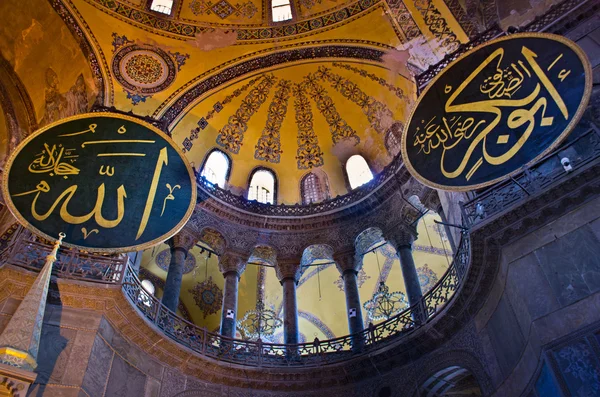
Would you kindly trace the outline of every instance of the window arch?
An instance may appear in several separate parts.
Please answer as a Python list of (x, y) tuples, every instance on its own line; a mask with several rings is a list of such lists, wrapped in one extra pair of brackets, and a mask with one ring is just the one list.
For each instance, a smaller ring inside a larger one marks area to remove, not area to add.
[(274, 23), (281, 22), (289, 21), (293, 19), (293, 13), (291, 4), (291, 0), (271, 0), (271, 18)]
[(276, 204), (277, 182), (274, 172), (266, 168), (259, 167), (251, 173), (248, 191), (248, 200), (255, 200), (261, 203), (272, 204)]
[(156, 12), (167, 15), (171, 15), (174, 4), (174, 0), (150, 0), (149, 3), (149, 9)]
[(306, 205), (308, 204), (320, 202), (328, 198), (328, 194), (327, 190), (323, 185), (321, 179), (316, 173), (310, 172), (303, 177), (301, 181), (301, 193), (302, 203)]
[(359, 155), (353, 155), (347, 160), (346, 165), (346, 173), (351, 190), (356, 188), (367, 183), (373, 179), (373, 175), (366, 161), (363, 156)]
[(213, 149), (206, 158), (202, 167), (200, 175), (210, 182), (217, 185), (222, 188), (225, 188), (225, 183), (229, 177), (231, 166), (231, 161), (227, 154), (222, 151), (217, 149)]

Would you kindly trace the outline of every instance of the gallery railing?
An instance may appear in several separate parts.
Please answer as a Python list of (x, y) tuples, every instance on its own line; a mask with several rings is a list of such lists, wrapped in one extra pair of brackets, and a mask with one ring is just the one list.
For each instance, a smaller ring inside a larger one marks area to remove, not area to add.
[(346, 194), (317, 203), (306, 205), (295, 204), (291, 205), (281, 204), (277, 205), (265, 204), (252, 200), (247, 200), (244, 196), (239, 196), (210, 182), (203, 177), (197, 174), (197, 178), (199, 193), (199, 200), (207, 194), (223, 202), (241, 210), (261, 215), (280, 216), (304, 216), (318, 214), (341, 209), (359, 201), (370, 194), (386, 180), (394, 175), (399, 169), (403, 167), (403, 163), (399, 156), (381, 172), (374, 176), (373, 180), (362, 186), (353, 190)]
[[(475, 199), (461, 205), (463, 220), (467, 226), (473, 226), (511, 208), (518, 203), (527, 199), (570, 177), (572, 173), (584, 168), (600, 158), (600, 130), (592, 124), (586, 131), (571, 139), (530, 168), (512, 178), (500, 183), (477, 195)], [(566, 160), (569, 166), (563, 164)], [(581, 124), (578, 128), (584, 128)]]
[[(121, 283), (123, 274), (126, 267), (128, 258), (126, 254), (104, 256), (87, 253), (79, 250), (62, 247), (54, 264), (53, 275), (64, 278), (79, 279), (103, 283)], [(49, 242), (45, 242), (35, 237), (20, 226), (12, 237), (7, 249), (0, 256), (1, 263), (8, 263), (31, 270), (40, 271), (44, 266), (46, 259), (54, 247)]]
[[(448, 270), (435, 286), (427, 292), (418, 304), (385, 321), (370, 327), (359, 333), (328, 340), (290, 345), (228, 338), (199, 327), (181, 318), (161, 304), (159, 300), (144, 290), (139, 279), (129, 266), (125, 274), (122, 288), (125, 295), (141, 314), (168, 336), (198, 353), (215, 359), (238, 364), (267, 367), (320, 365), (342, 361), (355, 356), (365, 354), (409, 334), (431, 320), (450, 302), (465, 276), (470, 259), (470, 240), (468, 234), (464, 233), (461, 243), (452, 263)], [(424, 320), (417, 321), (420, 313), (426, 313)]]

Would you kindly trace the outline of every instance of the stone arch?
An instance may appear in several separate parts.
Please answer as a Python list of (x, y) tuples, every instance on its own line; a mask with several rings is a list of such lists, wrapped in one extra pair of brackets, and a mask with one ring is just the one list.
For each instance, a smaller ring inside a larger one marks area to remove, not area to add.
[(223, 234), (217, 230), (212, 228), (207, 227), (201, 230), (199, 240), (206, 244), (219, 255), (224, 253), (227, 246), (227, 241)]
[(416, 388), (412, 394), (415, 397), (425, 396), (434, 397), (440, 397), (445, 395), (454, 387), (457, 389), (469, 385), (473, 387), (478, 388), (482, 396), (489, 395), (492, 391), (492, 386), (490, 377), (479, 360), (469, 352), (462, 350), (438, 352), (426, 358), (423, 365), (414, 372), (417, 374), (416, 383)]
[(277, 253), (276, 249), (268, 245), (262, 244), (254, 246), (248, 260), (249, 263), (258, 263), (263, 265), (275, 267), (277, 263)]
[(315, 262), (315, 261), (324, 260), (329, 262), (333, 262), (335, 260), (333, 259), (334, 249), (330, 245), (326, 244), (314, 244), (305, 248), (302, 254), (301, 262), (301, 267), (307, 266)]
[(377, 245), (384, 243), (386, 241), (384, 237), (383, 232), (379, 227), (369, 227), (363, 231), (356, 237), (355, 242), (355, 251), (357, 255), (361, 255), (367, 252)]

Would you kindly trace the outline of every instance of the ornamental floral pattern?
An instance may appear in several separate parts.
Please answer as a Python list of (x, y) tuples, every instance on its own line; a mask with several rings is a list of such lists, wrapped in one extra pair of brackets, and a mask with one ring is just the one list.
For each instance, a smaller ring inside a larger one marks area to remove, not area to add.
[(234, 99), (238, 97), (245, 92), (263, 77), (258, 77), (251, 80), (225, 97), (222, 101), (215, 102), (211, 110), (207, 112), (206, 116), (202, 117), (197, 123), (198, 127), (194, 128), (190, 133), (189, 137), (186, 137), (183, 142), (183, 151), (184, 153), (190, 150), (193, 146), (193, 141), (197, 139), (201, 130), (203, 130), (209, 125), (209, 121), (216, 113), (220, 113), (224, 108), (228, 104)]
[(281, 80), (278, 85), (278, 88), (269, 107), (266, 124), (255, 148), (254, 158), (273, 163), (279, 163), (281, 154), (280, 130), (287, 112), (287, 107), (292, 88), (292, 83), (288, 80)]
[(387, 0), (386, 2), (390, 10), (390, 14), (393, 19), (398, 25), (402, 31), (407, 40), (411, 40), (419, 37), (421, 33), (410, 12), (404, 3), (404, 0)]
[(367, 95), (361, 90), (357, 84), (349, 80), (331, 72), (328, 68), (321, 66), (315, 75), (329, 82), (332, 87), (346, 98), (358, 105), (366, 116), (371, 126), (380, 134), (386, 132), (388, 126), (393, 122), (393, 115), (386, 105), (372, 97)]
[(242, 146), (244, 134), (248, 127), (247, 123), (266, 100), (272, 87), (276, 81), (276, 77), (270, 74), (264, 76), (263, 80), (254, 88), (249, 92), (234, 115), (230, 116), (227, 124), (220, 130), (215, 143), (232, 153), (237, 154)]
[[(368, 279), (372, 278), (371, 277), (367, 275), (367, 274), (363, 268), (361, 268), (357, 276), (357, 282), (359, 289)], [(338, 279), (333, 282), (333, 284), (337, 286), (337, 287), (340, 291), (344, 291), (344, 282), (342, 277), (341, 275)]]
[(373, 81), (386, 88), (393, 93), (400, 99), (405, 99), (406, 97), (402, 89), (391, 84), (384, 79), (372, 73), (370, 73), (363, 69), (357, 68), (353, 66), (336, 62), (333, 62), (332, 65), (336, 67), (351, 71), (363, 77), (368, 78)]
[(222, 19), (226, 19), (232, 15), (239, 17), (241, 16), (250, 19), (259, 11), (252, 1), (245, 1), (247, 2), (233, 4), (226, 0), (220, 0), (213, 4), (211, 1), (206, 2), (202, 0), (194, 0), (190, 3), (190, 7), (194, 15), (215, 15)]
[(317, 136), (314, 131), (313, 126), (313, 116), (310, 103), (306, 96), (303, 88), (301, 84), (294, 85), (294, 94), (295, 98), (294, 102), (295, 114), (295, 118), (298, 130), (297, 137), (297, 143), (298, 145), (296, 157), (298, 169), (311, 169), (315, 167), (319, 167), (324, 164), (323, 153), (320, 149)]
[(211, 275), (209, 278), (188, 290), (192, 295), (196, 304), (203, 313), (203, 318), (205, 318), (209, 315), (217, 313), (221, 310), (221, 306), (223, 298), (223, 292), (214, 282)]
[(448, 53), (453, 52), (460, 44), (457, 37), (453, 31), (451, 30), (443, 16), (433, 3), (433, 0), (415, 0), (415, 6), (422, 15), (426, 24), (435, 37), (441, 40), (442, 45), (447, 49)]
[(309, 95), (311, 96), (316, 103), (318, 109), (325, 118), (330, 127), (333, 143), (336, 144), (344, 140), (352, 140), (356, 146), (360, 142), (360, 139), (355, 130), (348, 125), (346, 121), (342, 119), (337, 110), (333, 101), (324, 88), (318, 84), (320, 77), (316, 74), (310, 73), (304, 77), (304, 83)]
[(435, 272), (430, 268), (427, 263), (422, 266), (417, 268), (417, 272), (419, 280), (420, 285), (423, 293), (425, 293), (435, 286), (439, 279)]

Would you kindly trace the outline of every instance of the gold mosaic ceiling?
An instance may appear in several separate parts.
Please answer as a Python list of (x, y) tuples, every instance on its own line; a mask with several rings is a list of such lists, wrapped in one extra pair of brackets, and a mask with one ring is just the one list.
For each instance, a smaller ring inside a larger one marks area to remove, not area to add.
[[(56, 111), (62, 104), (42, 101), (50, 90), (64, 96), (67, 101), (74, 97), (68, 92), (86, 89), (87, 102), (69, 106), (82, 108), (94, 102), (158, 119), (170, 128), (173, 138), (198, 169), (211, 149), (218, 148), (230, 155), (233, 161), (228, 188), (241, 195), (247, 189), (249, 173), (258, 166), (271, 168), (279, 178), (278, 203), (294, 204), (300, 201), (299, 180), (313, 170), (326, 178), (330, 197), (348, 192), (342, 165), (351, 154), (363, 154), (374, 172), (380, 172), (393, 158), (396, 150), (385, 147), (385, 135), (392, 126), (397, 130), (401, 127), (416, 96), (410, 72), (436, 62), (460, 43), (468, 39), (463, 26), (472, 34), (473, 26), (457, 20), (456, 15), (464, 15), (457, 0), (378, 0), (341, 1), (293, 0), (294, 20), (284, 24), (271, 24), (265, 10), (269, 9), (266, 0), (214, 1), (184, 0), (175, 2), (174, 16), (168, 17), (149, 11), (144, 0), (57, 0), (50, 4), (35, 0), (41, 10), (64, 23), (60, 49), (54, 37), (45, 36), (46, 22), (36, 17), (27, 19), (29, 5), (15, 6), (24, 19), (7, 21), (6, 29), (21, 32), (20, 52), (32, 51), (41, 46), (48, 49), (45, 55), (25, 56), (27, 62), (17, 65), (23, 72), (45, 70), (45, 77), (25, 81), (42, 122), (69, 115), (67, 111)], [(82, 49), (88, 65), (64, 56)], [(84, 80), (75, 80), (80, 73)]]

